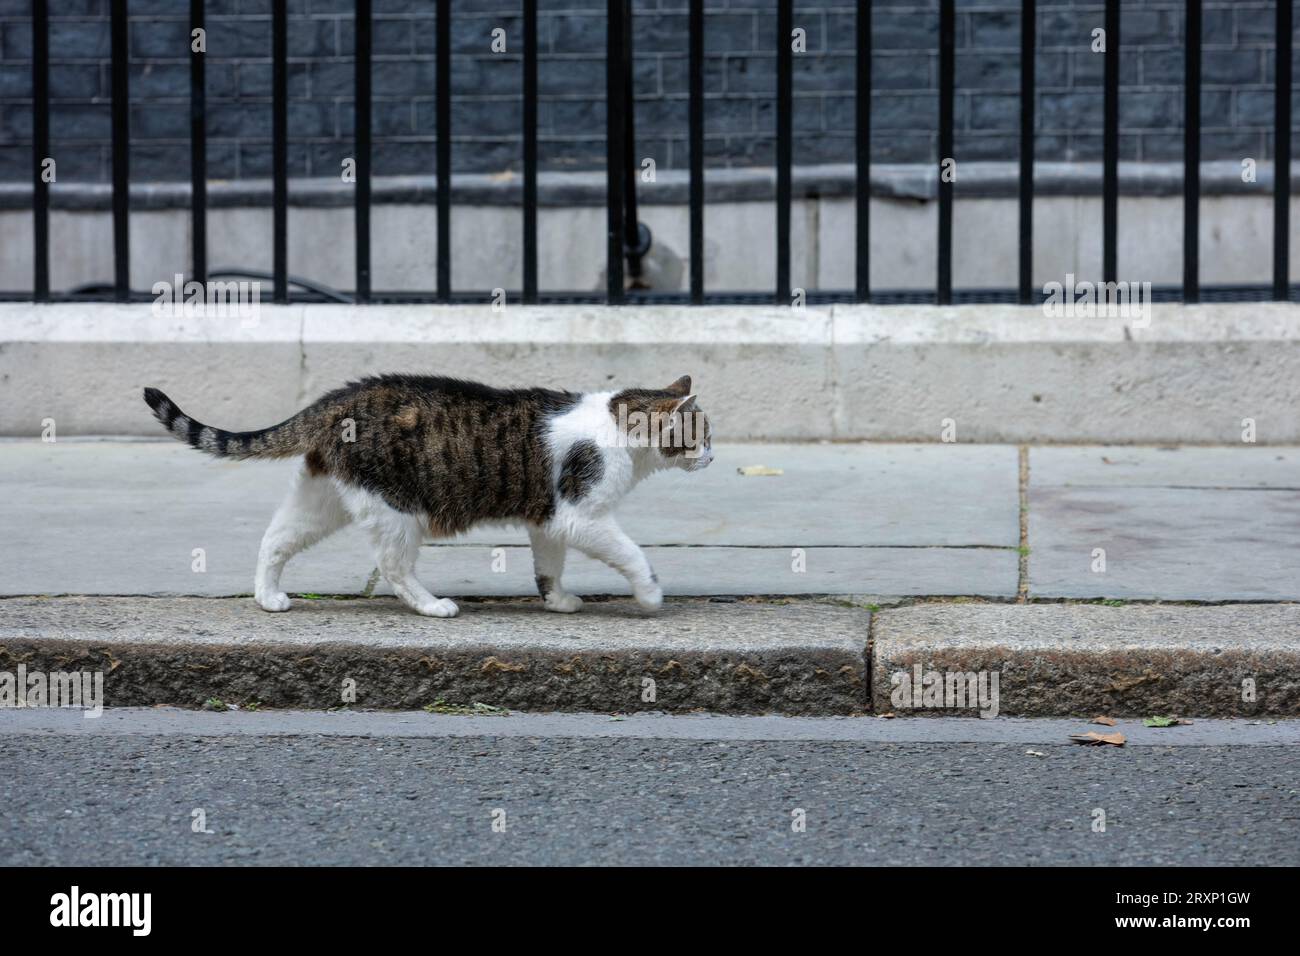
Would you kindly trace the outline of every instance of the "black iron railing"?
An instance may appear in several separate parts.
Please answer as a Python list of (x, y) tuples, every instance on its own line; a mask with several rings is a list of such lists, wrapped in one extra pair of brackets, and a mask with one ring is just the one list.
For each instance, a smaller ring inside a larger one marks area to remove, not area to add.
[[(772, 0), (776, 17), (776, 275), (771, 294), (709, 293), (704, 284), (704, 0), (689, 0), (689, 292), (628, 291), (628, 277), (636, 278), (652, 237), (637, 218), (631, 0), (608, 0), (607, 65), (607, 288), (605, 294), (539, 292), (538, 259), (538, 57), (536, 0), (523, 0), (523, 182), (522, 289), (510, 297), (523, 301), (686, 301), (697, 304), (727, 301), (791, 301), (793, 0)], [(856, 37), (856, 180), (855, 281), (852, 291), (808, 291), (808, 301), (1039, 301), (1041, 294), (1032, 284), (1036, 0), (1021, 0), (1018, 284), (1013, 290), (954, 291), (952, 279), (954, 182), (942, 166), (954, 158), (955, 0), (939, 0), (939, 25), (937, 277), (935, 291), (874, 294), (869, 282), (872, 2), (859, 0)], [(1183, 280), (1181, 288), (1156, 289), (1159, 299), (1244, 298), (1294, 298), (1288, 273), (1291, 142), (1292, 1), (1280, 0), (1276, 7), (1275, 141), (1272, 285), (1203, 291), (1199, 279), (1201, 0), (1186, 0)], [(453, 290), (451, 283), (451, 1), (439, 0), (436, 7), (436, 288), (429, 292), (375, 293), (371, 282), (371, 1), (355, 0), (355, 301), (485, 301), (484, 292)], [(277, 302), (304, 299), (320, 298), (322, 293), (288, 275), (288, 0), (273, 0), (271, 21), (272, 117), (273, 299)], [(111, 31), (113, 284), (108, 290), (58, 298), (143, 298), (129, 289), (129, 216), (128, 1), (112, 0)], [(49, 190), (41, 166), (50, 154), (48, 0), (33, 0), (33, 300), (50, 301)], [(1102, 280), (1118, 279), (1120, 0), (1104, 0), (1105, 45), (1103, 91)], [(190, 51), (192, 280), (208, 280), (204, 52)], [(190, 0), (191, 29), (204, 27), (204, 0)]]
[[(207, 212), (206, 103), (205, 56), (190, 53), (190, 114), (192, 253), (191, 279), (203, 283), (207, 282)], [(204, 0), (190, 0), (190, 32), (204, 29), (205, 19)]]
[[(1276, 15), (1277, 44), (1275, 53), (1276, 69), (1275, 100), (1275, 147), (1274, 228), (1273, 245), (1274, 263), (1273, 298), (1286, 299), (1288, 289), (1290, 177), (1291, 157), (1291, 129), (1293, 29), (1292, 0), (1279, 0)], [(1198, 49), (1196, 56), (1198, 76), (1200, 55)]]
[(33, 282), (33, 297), (39, 302), (50, 298), (49, 276), (49, 186), (44, 174), (45, 160), (50, 154), (49, 120), (48, 13), (46, 0), (33, 0), (32, 60), (33, 68), (33, 129), (32, 152), (34, 273)]

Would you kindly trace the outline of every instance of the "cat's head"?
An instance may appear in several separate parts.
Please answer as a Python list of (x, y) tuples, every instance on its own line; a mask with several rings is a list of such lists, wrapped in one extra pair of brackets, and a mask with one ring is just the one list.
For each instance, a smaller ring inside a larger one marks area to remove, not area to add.
[(683, 376), (664, 389), (629, 389), (616, 393), (610, 400), (610, 410), (617, 424), (620, 437), (631, 447), (646, 448), (648, 454), (657, 455), (657, 465), (693, 471), (705, 468), (713, 461), (710, 424), (691, 389), (690, 376)]

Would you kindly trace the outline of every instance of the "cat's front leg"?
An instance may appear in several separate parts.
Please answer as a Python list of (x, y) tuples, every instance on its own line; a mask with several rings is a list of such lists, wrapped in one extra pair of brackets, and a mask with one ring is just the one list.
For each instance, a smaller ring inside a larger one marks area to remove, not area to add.
[(568, 538), (570, 544), (592, 557), (602, 561), (623, 574), (631, 586), (637, 603), (646, 610), (658, 610), (663, 604), (663, 593), (657, 577), (643, 551), (621, 528), (611, 515), (585, 520), (575, 525)]
[(533, 557), (536, 583), (545, 606), (549, 610), (561, 613), (573, 613), (579, 610), (583, 603), (581, 598), (564, 590), (561, 581), (565, 560), (566, 546), (562, 538), (538, 528), (529, 527), (529, 534)]

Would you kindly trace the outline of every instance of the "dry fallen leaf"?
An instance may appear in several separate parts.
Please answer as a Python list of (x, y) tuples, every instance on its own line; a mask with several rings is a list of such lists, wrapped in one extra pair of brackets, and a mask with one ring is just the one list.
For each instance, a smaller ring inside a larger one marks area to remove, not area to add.
[(1107, 726), (1116, 726), (1116, 721), (1112, 718), (1105, 716), (1096, 716), (1090, 723)]
[(1093, 746), (1108, 744), (1116, 746), (1124, 746), (1126, 739), (1122, 733), (1102, 734), (1090, 731), (1086, 733), (1070, 735), (1070, 739), (1082, 744)]
[(743, 476), (780, 476), (784, 474), (783, 469), (773, 468), (763, 465), (752, 465), (737, 468), (738, 473)]

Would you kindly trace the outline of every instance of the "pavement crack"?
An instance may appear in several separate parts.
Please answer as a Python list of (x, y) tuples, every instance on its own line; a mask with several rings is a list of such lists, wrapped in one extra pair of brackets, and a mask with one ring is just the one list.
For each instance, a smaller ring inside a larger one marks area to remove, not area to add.
[(1028, 524), (1029, 518), (1028, 486), (1029, 480), (1029, 446), (1021, 445), (1018, 450), (1018, 459), (1019, 475), (1018, 479), (1019, 495), (1019, 550), (1017, 603), (1027, 603), (1029, 583), (1028, 576), (1029, 544)]

